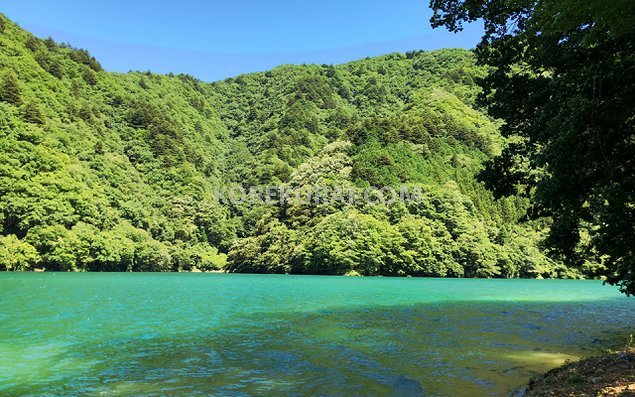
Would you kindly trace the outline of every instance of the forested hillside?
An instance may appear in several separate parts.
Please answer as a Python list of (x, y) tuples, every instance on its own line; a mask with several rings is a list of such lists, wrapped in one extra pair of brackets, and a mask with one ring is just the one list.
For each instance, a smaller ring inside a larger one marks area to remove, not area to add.
[[(520, 224), (528, 200), (514, 197), (497, 200), (475, 178), (483, 163), (505, 145), (495, 122), (475, 106), (476, 79), (485, 75), (468, 50), (447, 50), (386, 55), (337, 66), (325, 65), (288, 66), (208, 84), (185, 75), (167, 76), (138, 72), (123, 74), (105, 72), (89, 52), (32, 36), (1, 15), (0, 24), (0, 270), (161, 271), (224, 269), (239, 272), (487, 277), (563, 277), (581, 274), (547, 258), (538, 248), (547, 219)], [(220, 186), (274, 185), (297, 187), (335, 185), (361, 189), (371, 186), (419, 186), (424, 192), (421, 203), (281, 205), (219, 203), (213, 192)]]

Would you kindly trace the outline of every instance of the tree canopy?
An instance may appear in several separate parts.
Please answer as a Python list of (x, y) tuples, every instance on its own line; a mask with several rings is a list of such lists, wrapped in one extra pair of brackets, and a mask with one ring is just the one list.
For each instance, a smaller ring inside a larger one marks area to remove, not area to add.
[(508, 140), (502, 153), (487, 163), (481, 177), (498, 196), (520, 194), (531, 198), (530, 217), (549, 217), (553, 220), (546, 241), (555, 254), (573, 265), (583, 265), (585, 259), (592, 258), (600, 263), (598, 273), (630, 295), (635, 293), (635, 3), (628, 0), (593, 1), (589, 0), (450, 0), (431, 0), (434, 13), (431, 22), (434, 27), (444, 26), (452, 31), (460, 31), (465, 23), (483, 20), (486, 32), (476, 51), (478, 63), (489, 68), (487, 76), (481, 80), (480, 100), (491, 116), (505, 121), (499, 130)]
[[(0, 36), (0, 142), (0, 269), (17, 270), (40, 268), (62, 271), (174, 271), (198, 269), (246, 272), (471, 277), (579, 277), (591, 274), (601, 263), (588, 261), (579, 269), (568, 268), (560, 261), (547, 258), (539, 247), (549, 216), (520, 223), (529, 201), (519, 193), (498, 200), (476, 178), (486, 161), (513, 142), (499, 134), (500, 122), (484, 113), (475, 100), (481, 90), (475, 82), (487, 75), (487, 68), (476, 64), (472, 51), (455, 49), (390, 54), (339, 65), (284, 65), (263, 73), (254, 73), (207, 84), (187, 75), (159, 75), (148, 72), (107, 73), (87, 51), (37, 38), (0, 16), (5, 27)], [(273, 185), (291, 188), (341, 187), (358, 195), (373, 186), (418, 188), (422, 193), (418, 203), (286, 203), (270, 205), (257, 202), (225, 203), (216, 198), (217, 187), (234, 186), (246, 189), (256, 185)]]

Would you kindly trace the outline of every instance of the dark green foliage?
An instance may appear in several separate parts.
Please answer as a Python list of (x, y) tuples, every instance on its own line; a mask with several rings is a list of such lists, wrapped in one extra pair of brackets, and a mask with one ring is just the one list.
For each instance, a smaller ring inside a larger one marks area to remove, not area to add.
[(96, 74), (90, 69), (85, 69), (82, 74), (82, 77), (84, 81), (90, 85), (96, 85), (98, 81), (97, 78)]
[(490, 67), (490, 72), (481, 84), (483, 91), (481, 98), (492, 116), (505, 120), (500, 132), (511, 140), (501, 155), (488, 162), (482, 177), (498, 196), (522, 193), (533, 200), (532, 216), (550, 216), (553, 220), (546, 242), (557, 256), (584, 267), (588, 258), (603, 262), (596, 272), (627, 294), (635, 294), (635, 163), (635, 3), (629, 0), (591, 1), (558, 0), (524, 1), (494, 0), (464, 1), (434, 1), (430, 2), (435, 11), (432, 24), (457, 31), (465, 21), (484, 20), (486, 33), (477, 50), (478, 62)]
[(2, 78), (2, 85), (0, 88), (0, 100), (7, 102), (16, 106), (20, 106), (22, 103), (21, 92), (18, 84), (18, 80), (16, 74), (11, 70), (6, 71)]
[(242, 239), (234, 245), (230, 251), (228, 258), (229, 263), (227, 267), (227, 271), (238, 272), (283, 273), (288, 273), (292, 271), (292, 261), (294, 254), (294, 250), (298, 241), (295, 233), (282, 224), (277, 220), (267, 216), (259, 220), (257, 227), (259, 235)]
[(159, 111), (155, 106), (150, 103), (138, 100), (134, 100), (128, 107), (127, 115), (127, 120), (130, 126), (137, 128), (148, 128), (153, 123), (161, 118)]
[(332, 108), (336, 106), (336, 103), (334, 97), (334, 90), (329, 84), (327, 80), (317, 74), (316, 76), (312, 76), (299, 80), (296, 84), (296, 93), (295, 98), (299, 99), (303, 98), (308, 100), (323, 108)]
[(60, 79), (63, 77), (63, 72), (59, 62), (57, 59), (51, 57), (48, 53), (44, 52), (37, 52), (34, 56), (35, 60), (41, 67), (52, 75)]
[(49, 36), (48, 38), (44, 40), (44, 43), (48, 50), (52, 52), (56, 51), (58, 47), (57, 43)]
[[(474, 178), (486, 160), (508, 142), (498, 134), (497, 124), (474, 107), (478, 89), (474, 81), (486, 74), (468, 50), (449, 50), (386, 55), (337, 66), (282, 66), (265, 73), (256, 73), (206, 85), (188, 75), (162, 76), (146, 72), (109, 74), (86, 52), (47, 40), (43, 43), (9, 22), (0, 37), (0, 62), (9, 72), (3, 75), (9, 98), (0, 103), (0, 268), (23, 271), (36, 267), (64, 271), (170, 271), (199, 269), (250, 272), (477, 277), (566, 277), (579, 275), (546, 258), (537, 247), (545, 220), (519, 226), (528, 201), (519, 196), (497, 200)], [(214, 188), (273, 184), (309, 190), (318, 186), (343, 187), (359, 195), (370, 185), (405, 185), (422, 189), (421, 202), (409, 204), (325, 203), (301, 204), (222, 203), (216, 200)], [(30, 77), (18, 83), (14, 70)], [(16, 109), (15, 95), (26, 103)]]
[(41, 46), (40, 40), (34, 36), (30, 35), (32, 36), (29, 36), (25, 44), (28, 49), (34, 52)]
[(91, 69), (96, 72), (102, 71), (102, 68), (95, 58), (90, 55), (86, 50), (82, 49), (78, 49), (69, 52), (70, 58), (75, 62), (80, 63), (86, 65)]
[(49, 65), (48, 69), (46, 69), (50, 74), (60, 79), (63, 77), (63, 71), (59, 63), (52, 61)]
[(23, 120), (29, 123), (38, 124), (44, 124), (44, 117), (37, 103), (33, 102), (28, 102), (21, 111)]
[[(288, 133), (294, 130), (299, 131), (305, 129), (314, 134), (318, 132), (319, 126), (318, 119), (315, 110), (315, 106), (309, 102), (300, 100), (293, 103), (286, 111), (279, 123), (279, 130), (284, 133)], [(304, 146), (307, 146), (307, 142), (304, 142)]]

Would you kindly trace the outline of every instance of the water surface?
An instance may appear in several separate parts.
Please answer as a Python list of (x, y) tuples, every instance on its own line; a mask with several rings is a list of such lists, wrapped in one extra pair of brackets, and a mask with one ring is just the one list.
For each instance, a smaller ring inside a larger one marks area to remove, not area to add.
[(506, 396), (509, 390), (526, 383), (530, 376), (604, 347), (606, 341), (630, 330), (635, 323), (634, 302), (598, 281), (548, 280), (488, 280), (365, 278), (219, 274), (1, 273), (0, 282), (0, 395), (119, 396), (249, 396), (253, 395), (276, 396)]

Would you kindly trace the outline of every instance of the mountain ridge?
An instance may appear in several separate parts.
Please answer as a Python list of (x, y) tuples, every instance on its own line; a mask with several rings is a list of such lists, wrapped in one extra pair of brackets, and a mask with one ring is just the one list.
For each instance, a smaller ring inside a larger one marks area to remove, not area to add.
[[(0, 269), (27, 270), (39, 267), (63, 271), (175, 271), (196, 269), (250, 272), (477, 277), (579, 277), (580, 273), (548, 258), (538, 247), (546, 220), (520, 224), (527, 202), (518, 196), (497, 201), (475, 178), (483, 163), (506, 143), (497, 131), (497, 124), (476, 107), (477, 79), (485, 75), (469, 51), (459, 49), (389, 54), (338, 65), (282, 65), (271, 70), (205, 84), (187, 75), (158, 75), (147, 72), (109, 73), (86, 51), (35, 37), (0, 15), (0, 64), (3, 70), (0, 94)], [(424, 190), (424, 201), (416, 205), (397, 203), (389, 206), (349, 205), (223, 205), (213, 194), (218, 187), (236, 184), (244, 187), (274, 185), (315, 186), (315, 182), (361, 189), (373, 186), (418, 186)]]

